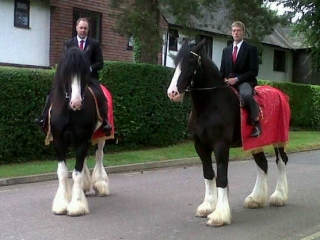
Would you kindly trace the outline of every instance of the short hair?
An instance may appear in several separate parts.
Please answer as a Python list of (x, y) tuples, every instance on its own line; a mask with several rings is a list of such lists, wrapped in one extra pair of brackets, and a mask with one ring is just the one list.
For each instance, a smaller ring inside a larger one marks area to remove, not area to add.
[(235, 27), (240, 27), (245, 33), (245, 27), (244, 23), (243, 23), (240, 21), (236, 21), (234, 22), (233, 22), (231, 26), (232, 28)]
[(88, 18), (82, 17), (83, 18), (79, 18), (76, 23), (76, 27), (78, 25), (80, 21), (84, 21), (87, 22), (89, 27), (90, 27), (90, 22)]

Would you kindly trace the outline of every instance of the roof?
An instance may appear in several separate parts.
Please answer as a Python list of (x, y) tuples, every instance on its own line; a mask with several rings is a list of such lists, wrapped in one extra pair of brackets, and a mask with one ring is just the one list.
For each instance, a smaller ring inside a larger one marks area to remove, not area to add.
[[(202, 31), (213, 34), (217, 34), (226, 36), (230, 36), (230, 27), (232, 23), (228, 18), (228, 8), (221, 7), (218, 12), (209, 12), (203, 8), (202, 11), (202, 18), (197, 18), (192, 16), (190, 20), (193, 28)], [(266, 36), (261, 42), (265, 44), (276, 46), (287, 49), (302, 49), (309, 48), (302, 42), (304, 42), (302, 37), (294, 34), (290, 27), (284, 27), (277, 25), (274, 30), (271, 34)], [(162, 11), (163, 17), (165, 18), (169, 25), (179, 27), (174, 16), (165, 11)]]
[(277, 46), (284, 48), (293, 49), (303, 49), (308, 48), (308, 46), (304, 44), (304, 41), (301, 35), (300, 36), (294, 33), (290, 27), (282, 27), (279, 25), (274, 28), (274, 29), (273, 33), (265, 37), (262, 42), (263, 43), (269, 44)]

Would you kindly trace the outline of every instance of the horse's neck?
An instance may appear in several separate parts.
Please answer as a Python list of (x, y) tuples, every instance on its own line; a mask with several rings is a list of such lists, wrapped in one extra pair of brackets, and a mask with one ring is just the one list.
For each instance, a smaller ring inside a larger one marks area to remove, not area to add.
[(198, 76), (196, 76), (198, 82), (199, 87), (219, 87), (226, 86), (226, 84), (220, 74), (220, 72), (218, 68), (217, 67), (207, 55), (202, 54), (202, 60), (200, 72)]
[(202, 57), (203, 61), (202, 62), (200, 71), (198, 71), (195, 77), (195, 81), (194, 88), (191, 93), (192, 102), (193, 102), (192, 107), (196, 112), (200, 113), (204, 113), (208, 109), (219, 109), (224, 104), (221, 104), (221, 97), (225, 92), (228, 93), (228, 88), (226, 84), (221, 76), (219, 71), (215, 64), (207, 57)]

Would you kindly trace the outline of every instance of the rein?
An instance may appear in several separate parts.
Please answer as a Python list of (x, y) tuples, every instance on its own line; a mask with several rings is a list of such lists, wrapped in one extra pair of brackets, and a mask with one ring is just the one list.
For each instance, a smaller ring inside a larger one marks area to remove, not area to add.
[(194, 71), (194, 72), (191, 82), (190, 87), (189, 85), (185, 91), (188, 92), (195, 91), (199, 91), (212, 90), (228, 87), (230, 86), (227, 85), (215, 87), (208, 87), (198, 88), (192, 87), (194, 83), (194, 79), (196, 75), (198, 68), (201, 67), (201, 56), (192, 51), (190, 51), (191, 54), (197, 57), (197, 63), (198, 61), (197, 67)]

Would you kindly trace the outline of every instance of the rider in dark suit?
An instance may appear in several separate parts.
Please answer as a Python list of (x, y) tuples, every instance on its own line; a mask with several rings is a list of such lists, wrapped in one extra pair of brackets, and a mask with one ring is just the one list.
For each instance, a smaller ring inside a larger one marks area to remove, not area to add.
[[(89, 27), (89, 23), (88, 19), (84, 18), (80, 18), (77, 22), (76, 26), (77, 36), (71, 39), (64, 44), (64, 51), (72, 47), (78, 47), (85, 51), (90, 63), (91, 80), (89, 84), (92, 88), (94, 92), (97, 99), (99, 111), (101, 116), (103, 120), (102, 126), (102, 130), (109, 136), (111, 129), (110, 123), (109, 125), (108, 120), (106, 108), (107, 104), (107, 100), (100, 86), (98, 71), (103, 68), (103, 57), (101, 48), (99, 42), (93, 39), (88, 37)], [(45, 106), (43, 111), (40, 117), (35, 120), (36, 124), (42, 127), (46, 124), (47, 115), (50, 105), (50, 98), (48, 94)]]
[[(232, 36), (234, 40), (233, 44), (229, 45), (223, 50), (221, 62), (220, 72), (222, 76), (228, 84), (235, 87), (239, 92), (245, 103), (248, 107), (250, 114), (251, 121), (254, 128), (251, 134), (251, 137), (257, 137), (261, 135), (261, 127), (259, 119), (259, 109), (257, 104), (253, 96), (253, 90), (257, 83), (257, 77), (259, 69), (258, 56), (257, 49), (255, 46), (251, 45), (243, 40), (245, 33), (245, 27), (243, 23), (239, 21), (237, 21), (232, 24)], [(235, 46), (237, 47), (235, 52)]]

